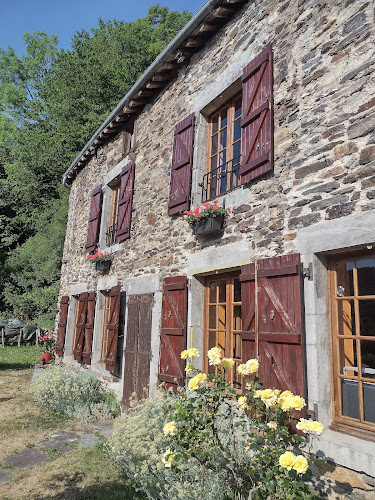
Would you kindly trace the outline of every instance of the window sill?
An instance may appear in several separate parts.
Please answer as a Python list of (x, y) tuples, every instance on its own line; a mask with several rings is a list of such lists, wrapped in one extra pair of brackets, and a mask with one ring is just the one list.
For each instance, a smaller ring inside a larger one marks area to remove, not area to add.
[(116, 243), (110, 246), (107, 246), (102, 249), (99, 249), (104, 253), (108, 253), (113, 254), (119, 251), (120, 251), (121, 247), (121, 243)]
[(353, 437), (361, 439), (368, 441), (375, 442), (375, 428), (374, 431), (364, 429), (356, 428), (352, 426), (343, 423), (337, 422), (333, 422), (329, 427), (330, 430), (352, 436)]

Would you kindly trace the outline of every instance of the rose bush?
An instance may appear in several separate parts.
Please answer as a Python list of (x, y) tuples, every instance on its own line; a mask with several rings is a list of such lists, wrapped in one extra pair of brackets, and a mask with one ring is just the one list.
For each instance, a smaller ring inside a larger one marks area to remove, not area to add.
[(215, 347), (208, 351), (209, 364), (217, 367), (217, 375), (208, 375), (194, 368), (193, 359), (198, 356), (196, 350), (185, 350), (180, 357), (187, 360), (188, 391), (181, 391), (176, 398), (169, 398), (165, 405), (164, 435), (166, 439), (163, 463), (170, 471), (194, 457), (201, 465), (200, 498), (204, 498), (206, 486), (205, 481), (206, 472), (219, 474), (224, 480), (227, 488), (223, 493), (225, 498), (248, 499), (304, 499), (317, 498), (308, 485), (312, 475), (308, 461), (316, 461), (317, 457), (311, 451), (311, 441), (324, 430), (322, 424), (304, 419), (297, 420), (294, 415), (306, 405), (303, 398), (290, 392), (271, 388), (262, 389), (256, 374), (259, 364), (255, 358), (236, 367), (238, 372), (243, 378), (244, 391), (240, 394), (225, 381), (226, 372), (233, 369), (234, 361), (230, 358), (223, 358), (221, 348)]

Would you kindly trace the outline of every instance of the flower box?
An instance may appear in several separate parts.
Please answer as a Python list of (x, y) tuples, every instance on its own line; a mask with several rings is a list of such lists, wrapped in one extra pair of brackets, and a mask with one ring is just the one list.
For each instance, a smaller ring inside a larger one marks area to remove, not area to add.
[(193, 234), (197, 236), (208, 236), (219, 233), (223, 230), (224, 219), (224, 215), (220, 215), (214, 216), (209, 216), (196, 221), (192, 226)]
[(96, 269), (97, 271), (106, 272), (110, 269), (112, 261), (110, 260), (100, 260), (95, 262)]

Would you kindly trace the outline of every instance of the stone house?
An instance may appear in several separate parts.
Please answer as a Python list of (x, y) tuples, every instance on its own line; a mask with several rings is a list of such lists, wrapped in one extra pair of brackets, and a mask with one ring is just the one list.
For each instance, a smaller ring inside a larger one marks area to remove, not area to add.
[[(209, 0), (153, 63), (88, 142), (66, 172), (63, 181), (70, 190), (70, 205), (62, 267), (57, 351), (65, 363), (94, 370), (115, 390), (125, 406), (133, 391), (141, 398), (162, 382), (168, 387), (184, 384), (184, 364), (178, 353), (187, 346), (196, 346), (202, 353), (197, 366), (208, 371), (205, 352), (216, 344), (237, 363), (258, 355), (260, 362), (260, 376), (265, 385), (293, 391), (306, 397), (310, 417), (318, 419), (327, 427), (319, 442), (320, 451), (342, 465), (375, 477), (375, 88), (374, 4), (363, 0), (332, 1), (302, 0)], [(206, 233), (194, 234), (181, 217), (184, 211), (213, 200), (231, 210), (222, 228), (206, 227)], [(86, 257), (98, 248), (112, 257), (110, 269), (100, 270)], [(240, 381), (234, 377), (233, 385), (240, 388)]]

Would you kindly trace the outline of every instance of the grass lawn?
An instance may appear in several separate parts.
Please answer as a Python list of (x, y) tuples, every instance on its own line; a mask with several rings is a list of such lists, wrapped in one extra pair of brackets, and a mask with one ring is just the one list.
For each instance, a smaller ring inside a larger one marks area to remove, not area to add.
[[(47, 450), (39, 446), (40, 441), (48, 438), (50, 434), (58, 430), (74, 431), (80, 434), (83, 430), (83, 424), (78, 421), (54, 414), (34, 402), (29, 393), (30, 382), (34, 365), (40, 359), (41, 347), (34, 346), (0, 348), (0, 462), (0, 468), (9, 470), (15, 475), (12, 480), (0, 485), (0, 499), (5, 500), (50, 500), (54, 499), (85, 500), (96, 500), (145, 499), (142, 495), (133, 490), (131, 482), (109, 458), (105, 450), (105, 439), (92, 449), (81, 449), (77, 446), (70, 452), (63, 454), (54, 450)], [(14, 468), (2, 460), (7, 456), (35, 446), (48, 453), (50, 457), (48, 461), (24, 470)]]

